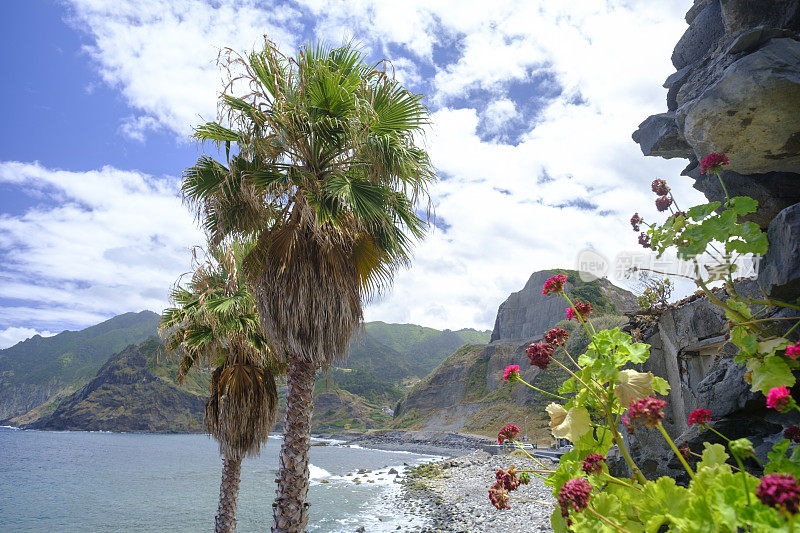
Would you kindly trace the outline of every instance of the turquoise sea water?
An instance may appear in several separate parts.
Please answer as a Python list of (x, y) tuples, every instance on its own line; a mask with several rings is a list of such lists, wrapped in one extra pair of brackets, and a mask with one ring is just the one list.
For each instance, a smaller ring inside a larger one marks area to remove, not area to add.
[[(213, 521), (217, 505), (221, 466), (216, 443), (205, 435), (169, 435), (25, 431), (0, 427), (0, 531), (28, 532), (115, 531), (179, 532), (213, 531)], [(412, 465), (431, 460), (432, 456), (330, 445), (311, 447), (310, 532), (351, 532), (361, 525), (368, 531), (406, 530), (422, 524), (419, 518), (409, 515), (399, 500), (400, 488), (386, 472), (390, 467), (401, 468), (404, 463)], [(238, 532), (270, 531), (280, 439), (271, 439), (258, 458), (245, 458), (238, 507)], [(374, 483), (355, 484), (348, 474), (360, 468), (374, 470), (361, 480), (373, 479)]]

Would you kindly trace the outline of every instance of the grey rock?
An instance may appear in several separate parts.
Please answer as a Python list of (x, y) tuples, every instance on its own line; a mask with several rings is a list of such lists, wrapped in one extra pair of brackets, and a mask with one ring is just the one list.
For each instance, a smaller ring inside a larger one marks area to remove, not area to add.
[(687, 143), (677, 125), (674, 112), (670, 112), (650, 116), (642, 122), (632, 136), (633, 140), (639, 144), (644, 156), (656, 156), (668, 159), (677, 157), (682, 158), (688, 158), (693, 154), (693, 150)]
[(768, 28), (764, 26), (758, 26), (758, 27), (743, 31), (736, 36), (723, 53), (725, 55), (729, 55), (752, 51), (764, 43), (774, 38), (787, 37), (791, 37), (793, 34), (791, 30), (776, 28)]
[(690, 26), (681, 38), (673, 51), (672, 58), (673, 65), (678, 69), (701, 60), (706, 57), (722, 38), (725, 32), (725, 28), (722, 17), (720, 5), (718, 2), (707, 2), (700, 11), (692, 15), (692, 21)]
[(667, 98), (668, 111), (674, 111), (678, 108), (677, 99), (677, 94), (690, 75), (692, 69), (692, 65), (687, 65), (674, 73), (667, 78), (662, 86), (668, 89)]
[(792, 301), (800, 296), (800, 202), (781, 211), (770, 224), (768, 231), (769, 249), (760, 266), (758, 281), (762, 288), (769, 294), (777, 298)]
[(715, 362), (710, 371), (702, 380), (696, 388), (699, 407), (704, 408), (714, 407), (712, 412), (720, 414), (729, 414), (745, 407), (748, 401), (758, 400), (758, 393), (753, 393), (750, 389), (750, 385), (744, 381), (744, 375), (746, 371), (746, 367), (735, 362), (732, 357), (722, 357)]
[(796, 172), (800, 169), (800, 42), (783, 38), (772, 40), (759, 50), (740, 59), (726, 68), (720, 77), (697, 98), (682, 105), (677, 112), (678, 125), (682, 126), (685, 139), (693, 148), (698, 159), (711, 152), (724, 152), (728, 154), (732, 168), (741, 173)]
[(796, 0), (720, 0), (723, 23), (727, 32), (735, 32), (762, 25), (771, 27), (786, 28), (796, 31), (800, 30), (800, 6)]

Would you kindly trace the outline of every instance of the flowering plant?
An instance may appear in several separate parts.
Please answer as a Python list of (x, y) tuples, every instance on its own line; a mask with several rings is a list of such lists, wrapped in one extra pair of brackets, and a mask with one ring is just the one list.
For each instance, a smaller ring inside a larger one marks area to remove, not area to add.
[[(646, 362), (650, 355), (650, 347), (617, 328), (597, 331), (591, 321), (592, 306), (571, 300), (563, 274), (546, 280), (542, 293), (563, 297), (569, 305), (566, 309), (567, 319), (577, 319), (591, 341), (582, 355), (568, 353), (565, 330), (550, 330), (541, 342), (531, 344), (527, 351), (531, 365), (544, 369), (555, 363), (571, 376), (558, 389), (559, 401), (546, 406), (553, 437), (568, 439), (574, 447), (561, 457), (556, 471), (530, 470), (525, 473), (542, 478), (552, 488), (558, 504), (550, 519), (554, 530), (635, 532), (678, 531), (793, 531), (795, 517), (800, 508), (800, 447), (789, 448), (800, 441), (800, 428), (787, 427), (784, 439), (775, 444), (765, 463), (755, 456), (752, 443), (746, 439), (730, 440), (712, 426), (712, 411), (700, 408), (690, 414), (688, 423), (719, 435), (728, 445), (705, 443), (701, 454), (676, 445), (662, 425), (668, 385), (667, 380), (628, 367)], [(659, 211), (672, 211), (667, 221), (640, 233), (640, 244), (661, 253), (674, 246), (682, 258), (694, 260), (708, 249), (722, 248), (729, 253), (766, 253), (767, 238), (756, 225), (739, 218), (755, 211), (757, 202), (747, 197), (729, 198), (720, 171), (729, 162), (723, 154), (713, 154), (702, 161), (702, 172), (718, 174), (727, 200), (680, 211), (665, 180), (655, 180), (651, 185)], [(800, 409), (789, 391), (796, 381), (792, 371), (800, 367), (800, 342), (792, 343), (787, 339), (793, 328), (780, 337), (764, 329), (775, 306), (800, 310), (799, 306), (769, 299), (755, 300), (738, 295), (733, 284), (734, 266), (729, 264), (722, 277), (729, 297), (721, 299), (702, 276), (697, 262), (696, 282), (713, 303), (722, 307), (729, 321), (731, 341), (739, 347), (738, 362), (746, 363), (752, 388), (765, 394), (768, 406), (782, 412)], [(655, 430), (660, 433), (689, 477), (685, 487), (668, 477), (648, 479), (629, 453), (623, 434)], [(611, 449), (616, 448), (632, 477), (612, 476), (606, 463)], [(506, 509), (513, 498), (507, 488), (496, 483), (490, 495), (497, 508)], [(744, 468), (744, 459), (759, 465), (764, 477), (754, 476)], [(516, 440), (517, 434), (504, 429), (500, 436), (526, 452)], [(635, 231), (648, 224), (637, 214), (630, 219)], [(699, 459), (692, 467), (688, 461)]]

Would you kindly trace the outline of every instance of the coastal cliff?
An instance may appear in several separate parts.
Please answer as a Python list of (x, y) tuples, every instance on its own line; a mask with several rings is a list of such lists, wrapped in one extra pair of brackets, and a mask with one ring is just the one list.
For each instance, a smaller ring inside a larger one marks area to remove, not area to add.
[[(726, 152), (734, 171), (724, 171), (722, 177), (731, 196), (749, 195), (760, 203), (756, 213), (747, 217), (768, 231), (769, 251), (760, 263), (758, 279), (740, 281), (736, 291), (760, 297), (764, 294), (790, 302), (800, 297), (800, 115), (800, 3), (796, 0), (696, 0), (686, 16), (689, 27), (674, 49), (672, 60), (677, 71), (666, 80), (667, 112), (648, 117), (633, 135), (645, 155), (690, 160), (683, 174), (695, 180), (694, 186), (711, 201), (725, 200), (717, 176), (700, 174), (698, 161), (709, 152)], [(733, 362), (737, 348), (727, 341), (728, 325), (723, 312), (704, 297), (693, 296), (654, 314), (633, 317), (627, 329), (642, 341), (652, 345), (650, 360), (640, 368), (667, 379), (671, 386), (664, 426), (676, 440), (699, 452), (703, 440), (715, 441), (715, 436), (687, 426), (687, 415), (697, 407), (711, 410), (716, 428), (731, 438), (748, 437), (761, 457), (782, 435), (783, 427), (795, 419), (767, 409), (764, 396), (750, 391), (743, 366)], [(648, 474), (681, 476), (680, 465), (659, 437), (639, 431), (631, 440), (631, 452)], [(768, 311), (766, 316), (792, 316), (787, 312)], [(724, 300), (729, 295), (721, 288), (717, 295)]]

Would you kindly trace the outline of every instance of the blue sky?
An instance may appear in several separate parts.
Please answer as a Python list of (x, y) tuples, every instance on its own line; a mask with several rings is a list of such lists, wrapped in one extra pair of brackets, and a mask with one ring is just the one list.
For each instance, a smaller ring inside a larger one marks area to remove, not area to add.
[(0, 92), (0, 348), (34, 334), (81, 328), (122, 312), (164, 308), (169, 285), (190, 268), (189, 249), (204, 239), (176, 194), (180, 172), (195, 161), (201, 149), (188, 139), (193, 125), (214, 117), (221, 76), (213, 62), (220, 47), (251, 50), (265, 33), (289, 54), (304, 42), (357, 40), (372, 60), (391, 59), (398, 79), (425, 95), (435, 120), (425, 140), (441, 180), (431, 191), (439, 220), (430, 237), (418, 247), (414, 267), (398, 275), (393, 293), (367, 307), (367, 318), (454, 328), (491, 327), (498, 304), (539, 268), (571, 267), (579, 250), (590, 247), (610, 257), (636, 245), (626, 221), (634, 210), (654, 214), (647, 184), (655, 177), (673, 178), (675, 190), (690, 201), (700, 198), (678, 174), (684, 162), (644, 158), (629, 136), (643, 118), (665, 109), (663, 80), (674, 70), (669, 62), (670, 51), (686, 27), (682, 16), (692, 1), (601, 0), (502, 2), (386, 2), (371, 0), (298, 0), (287, 2), (74, 0), (61, 2), (17, 2), (6, 4), (0, 27), (2, 72), (8, 73)]

